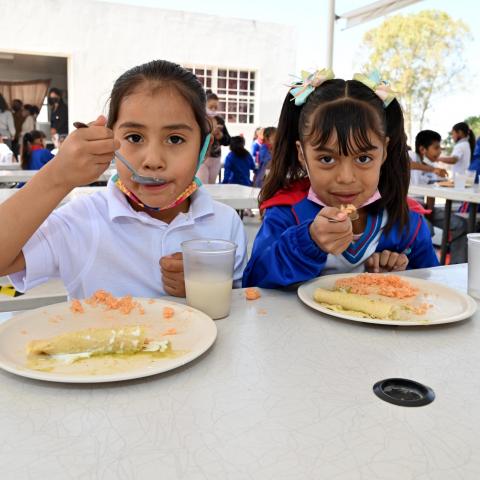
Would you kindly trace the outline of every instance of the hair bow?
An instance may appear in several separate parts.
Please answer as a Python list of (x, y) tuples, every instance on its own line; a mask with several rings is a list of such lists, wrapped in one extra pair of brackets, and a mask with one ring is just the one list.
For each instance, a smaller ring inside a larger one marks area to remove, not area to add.
[(291, 88), (290, 92), (293, 97), (296, 106), (304, 105), (309, 95), (319, 86), (326, 81), (334, 78), (334, 74), (332, 70), (323, 68), (312, 73), (305, 71), (301, 72), (300, 84), (296, 83), (289, 85)]
[(388, 82), (381, 79), (380, 74), (378, 70), (373, 70), (368, 76), (363, 74), (358, 73), (354, 75), (353, 79), (358, 81), (362, 83), (371, 89), (381, 99), (383, 103), (385, 108), (396, 98), (396, 94), (391, 88)]

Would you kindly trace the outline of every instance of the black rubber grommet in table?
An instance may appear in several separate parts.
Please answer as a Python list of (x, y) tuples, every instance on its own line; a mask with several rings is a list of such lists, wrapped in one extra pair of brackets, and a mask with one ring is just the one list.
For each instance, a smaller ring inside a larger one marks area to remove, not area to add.
[(435, 400), (435, 393), (431, 388), (415, 381), (401, 378), (392, 378), (377, 382), (373, 387), (374, 393), (381, 399), (387, 402), (400, 406), (415, 407), (427, 405)]

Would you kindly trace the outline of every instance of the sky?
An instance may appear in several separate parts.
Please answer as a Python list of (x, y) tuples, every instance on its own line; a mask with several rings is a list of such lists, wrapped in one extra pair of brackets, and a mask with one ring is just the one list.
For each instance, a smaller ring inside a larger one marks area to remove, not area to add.
[[(221, 0), (176, 0), (175, 3), (165, 0), (102, 0), (108, 2), (212, 14), (225, 17), (243, 18), (296, 26), (298, 36), (297, 49), (297, 73), (302, 69), (312, 70), (326, 65), (326, 44), (327, 34), (328, 0), (304, 0), (298, 2), (271, 0), (242, 0), (238, 2)], [(480, 115), (480, 88), (475, 88), (480, 79), (480, 60), (478, 54), (480, 50), (480, 2), (476, 0), (423, 0), (395, 13), (411, 13), (429, 9), (443, 10), (454, 19), (462, 19), (470, 28), (472, 39), (466, 45), (464, 56), (466, 62), (465, 83), (437, 99), (428, 114), (424, 127), (435, 130), (445, 137), (455, 123), (462, 121), (469, 116)], [(383, 19), (377, 19), (357, 27), (345, 29), (343, 21), (339, 19), (335, 28), (333, 67), (336, 76), (340, 78), (350, 78), (357, 70), (358, 46), (361, 42), (364, 33), (380, 24)], [(336, 13), (340, 15), (357, 8), (370, 4), (374, 0), (336, 0)]]

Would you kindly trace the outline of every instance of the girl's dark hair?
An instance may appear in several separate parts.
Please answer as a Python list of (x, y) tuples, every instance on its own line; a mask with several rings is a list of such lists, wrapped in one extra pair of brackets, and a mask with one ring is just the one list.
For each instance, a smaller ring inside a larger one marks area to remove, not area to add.
[(31, 155), (32, 150), (31, 149), (33, 142), (38, 139), (42, 139), (46, 137), (45, 133), (41, 131), (37, 130), (33, 130), (24, 134), (22, 144), (23, 144), (21, 160), (21, 165), (22, 169), (27, 169), (29, 166)]
[(459, 131), (463, 133), (467, 139), (470, 146), (472, 156), (475, 149), (476, 139), (474, 134), (467, 123), (465, 122), (461, 122), (456, 124), (455, 124), (452, 129), (458, 132), (460, 132)]
[(250, 155), (250, 154), (245, 148), (245, 141), (244, 137), (240, 136), (232, 136), (230, 142), (230, 150), (235, 154), (240, 157), (245, 157)]
[(3, 95), (0, 92), (0, 113), (2, 113), (5, 111), (9, 110), (8, 105)]
[(39, 111), (38, 107), (30, 104), (26, 104), (22, 107), (26, 110), (29, 111), (30, 115), (38, 115), (39, 113)]
[(206, 95), (206, 99), (207, 101), (211, 100), (215, 100), (218, 101), (219, 99), (219, 98), (216, 94), (212, 92), (213, 91), (209, 89), (205, 91)]
[(268, 139), (274, 134), (277, 132), (277, 128), (275, 127), (265, 127), (264, 130), (263, 135), (264, 139)]
[(156, 60), (134, 67), (127, 71), (118, 78), (114, 84), (110, 97), (108, 115), (107, 127), (111, 129), (117, 120), (122, 100), (143, 83), (152, 83), (154, 88), (159, 84), (162, 86), (168, 85), (176, 89), (181, 96), (188, 102), (191, 107), (201, 132), (201, 145), (211, 129), (206, 112), (206, 97), (203, 87), (194, 74), (177, 64), (163, 60)]
[(407, 226), (409, 216), (407, 195), (410, 177), (409, 162), (402, 109), (395, 98), (386, 109), (379, 97), (369, 88), (359, 81), (351, 80), (333, 79), (325, 82), (311, 93), (303, 106), (296, 106), (290, 91), (285, 98), (280, 116), (275, 144), (272, 155), (271, 170), (259, 195), (260, 203), (270, 198), (280, 189), (289, 187), (293, 182), (306, 177), (306, 173), (298, 160), (296, 141), (304, 143), (307, 139), (315, 148), (320, 148), (328, 142), (332, 134), (336, 134), (339, 153), (345, 155), (355, 150), (372, 148), (368, 133), (372, 131), (380, 138), (389, 137), (386, 159), (381, 168), (379, 183), (379, 188), (382, 198), (367, 208), (371, 211), (384, 207), (388, 213), (388, 220), (385, 230), (389, 231), (397, 221), (401, 227)]

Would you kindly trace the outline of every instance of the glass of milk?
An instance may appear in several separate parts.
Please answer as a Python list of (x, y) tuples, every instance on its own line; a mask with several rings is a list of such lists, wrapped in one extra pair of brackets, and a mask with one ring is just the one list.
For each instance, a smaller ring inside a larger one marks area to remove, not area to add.
[(214, 319), (218, 319), (228, 316), (230, 312), (233, 278), (236, 244), (229, 241), (212, 239), (199, 239), (182, 242), (187, 305), (202, 311)]
[(467, 235), (468, 241), (468, 294), (473, 297), (480, 300), (480, 233), (471, 233)]

